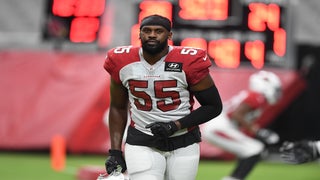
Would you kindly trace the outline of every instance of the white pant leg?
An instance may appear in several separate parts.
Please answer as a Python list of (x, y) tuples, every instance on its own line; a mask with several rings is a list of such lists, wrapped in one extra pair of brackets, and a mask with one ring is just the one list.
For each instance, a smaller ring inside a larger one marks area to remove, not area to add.
[(200, 146), (197, 142), (195, 144), (169, 152), (164, 152), (151, 148), (143, 146), (138, 146), (126, 144), (125, 147), (125, 158), (130, 179), (131, 180), (182, 180), (195, 180), (196, 178), (200, 156)]
[(221, 114), (221, 115), (205, 124), (202, 129), (203, 139), (219, 147), (236, 155), (241, 158), (244, 158), (261, 153), (264, 148), (264, 144), (257, 140), (253, 138), (248, 136), (242, 132), (227, 118), (225, 114)]
[(195, 180), (197, 175), (200, 156), (200, 146), (197, 142), (193, 144), (188, 146), (184, 148), (180, 148), (171, 152), (167, 158), (167, 165), (166, 180)]
[(162, 153), (161, 151), (156, 151), (155, 149), (143, 146), (140, 146), (125, 144), (125, 158), (128, 172), (130, 180), (163, 180), (166, 168), (166, 161), (165, 157)]

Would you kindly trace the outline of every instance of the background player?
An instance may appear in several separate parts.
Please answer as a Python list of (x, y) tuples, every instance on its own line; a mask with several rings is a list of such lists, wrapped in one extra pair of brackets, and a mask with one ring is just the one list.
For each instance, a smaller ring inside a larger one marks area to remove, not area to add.
[(245, 179), (255, 165), (260, 160), (260, 156), (264, 149), (266, 144), (273, 144), (278, 142), (279, 138), (277, 134), (267, 129), (262, 129), (253, 123), (261, 114), (264, 108), (277, 102), (281, 95), (281, 81), (274, 73), (266, 71), (258, 71), (250, 76), (249, 81), (249, 89), (241, 91), (240, 93), (232, 98), (225, 104), (223, 112), (216, 119), (205, 124), (203, 128), (203, 137), (209, 142), (225, 150), (234, 154), (238, 157), (238, 161), (237, 165), (230, 175), (229, 177), (225, 177), (224, 180), (240, 180)]
[[(136, 47), (128, 46), (115, 48), (108, 51), (104, 67), (111, 76), (110, 94), (111, 98), (109, 117), (109, 127), (111, 146), (106, 164), (106, 169), (109, 174), (118, 169), (123, 173), (127, 169), (131, 180), (161, 180), (165, 179), (176, 180), (195, 180), (200, 156), (199, 142), (201, 142), (199, 125), (213, 119), (221, 113), (222, 103), (217, 89), (209, 73), (210, 61), (205, 51), (201, 49), (169, 46), (167, 41), (172, 38), (171, 23), (167, 18), (157, 15), (153, 15), (142, 19), (139, 37), (141, 41), (142, 47)], [(126, 143), (124, 147), (124, 159), (122, 151), (122, 142), (127, 122), (127, 112), (129, 108), (131, 122), (127, 132)], [(193, 97), (194, 95), (201, 105), (198, 109), (192, 110), (194, 102)]]

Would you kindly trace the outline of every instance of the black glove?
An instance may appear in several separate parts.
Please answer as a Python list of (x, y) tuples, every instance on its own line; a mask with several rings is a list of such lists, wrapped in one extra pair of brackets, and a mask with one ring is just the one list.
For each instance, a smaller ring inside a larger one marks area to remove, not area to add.
[(172, 121), (168, 122), (158, 122), (152, 123), (147, 125), (146, 128), (150, 128), (152, 133), (156, 136), (164, 138), (166, 138), (170, 136), (175, 133), (178, 129), (177, 125)]
[(125, 161), (123, 156), (122, 155), (122, 151), (118, 150), (111, 150), (110, 148), (109, 152), (109, 156), (106, 161), (105, 164), (106, 170), (108, 174), (110, 174), (114, 171), (120, 172), (121, 170), (121, 173), (125, 172), (127, 169)]
[(320, 156), (316, 146), (315, 142), (304, 140), (303, 141), (293, 142), (284, 142), (281, 147), (280, 150), (281, 153), (280, 156), (285, 162), (293, 164), (300, 164), (309, 162), (318, 159), (319, 157)]
[(266, 129), (262, 128), (258, 130), (256, 134), (256, 139), (257, 139), (263, 142), (264, 144), (269, 145), (273, 145), (277, 143), (278, 143), (280, 138), (279, 138), (278, 134), (273, 131), (269, 129)]

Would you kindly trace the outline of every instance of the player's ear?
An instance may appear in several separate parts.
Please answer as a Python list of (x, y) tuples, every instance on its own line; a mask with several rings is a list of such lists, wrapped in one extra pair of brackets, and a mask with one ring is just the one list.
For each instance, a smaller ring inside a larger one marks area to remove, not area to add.
[(168, 40), (172, 40), (173, 35), (172, 31), (170, 31), (168, 36)]
[(142, 35), (141, 31), (140, 29), (139, 34), (138, 36), (140, 36), (137, 38), (141, 39), (141, 33)]

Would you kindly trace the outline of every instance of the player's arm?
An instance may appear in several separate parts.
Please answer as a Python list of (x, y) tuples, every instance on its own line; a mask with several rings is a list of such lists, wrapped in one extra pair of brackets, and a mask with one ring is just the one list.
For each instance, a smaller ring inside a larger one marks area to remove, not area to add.
[(253, 134), (257, 134), (256, 133), (258, 129), (258, 127), (257, 126), (253, 126), (253, 124), (245, 120), (245, 118), (246, 114), (247, 114), (253, 110), (252, 107), (247, 104), (243, 102), (241, 103), (240, 103), (238, 107), (233, 111), (231, 115), (231, 119), (235, 121), (239, 124), (240, 128), (242, 128), (249, 132)]
[(122, 148), (122, 143), (123, 137), (127, 122), (128, 95), (126, 88), (121, 85), (122, 84), (116, 83), (111, 77), (110, 92), (110, 97), (109, 120), (109, 129), (111, 145), (111, 149), (109, 149), (109, 156), (105, 163), (106, 171), (110, 174), (115, 171), (125, 172), (127, 168), (123, 154), (121, 150)]
[(202, 124), (216, 117), (221, 113), (222, 109), (222, 103), (221, 98), (216, 86), (215, 85), (213, 80), (209, 74), (206, 77), (201, 80), (196, 84), (194, 86), (190, 87), (190, 91), (192, 91), (197, 99), (201, 106), (197, 109), (193, 111), (188, 115), (176, 121), (175, 122), (178, 127), (178, 129), (188, 128)]
[(245, 118), (246, 114), (247, 114), (254, 109), (246, 103), (244, 102), (243, 102), (239, 104), (239, 105), (233, 112), (231, 115), (231, 119), (237, 122), (240, 128), (241, 128), (249, 133), (257, 139), (264, 143), (266, 145), (271, 145), (275, 144), (279, 141), (279, 137), (277, 133), (271, 130), (272, 129), (261, 128), (257, 125), (252, 122), (254, 121), (246, 121)]
[(127, 122), (128, 98), (127, 89), (121, 84), (117, 83), (112, 79), (111, 78), (110, 89), (110, 98), (109, 119), (109, 129), (111, 145), (111, 149), (114, 149), (121, 150), (123, 136), (126, 126)]

